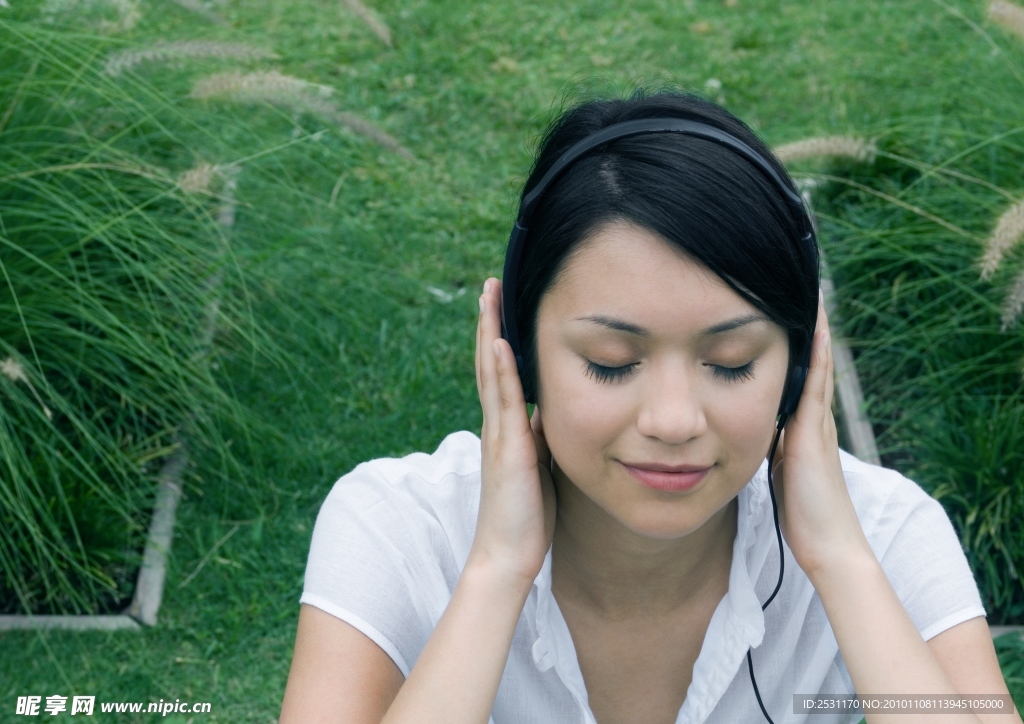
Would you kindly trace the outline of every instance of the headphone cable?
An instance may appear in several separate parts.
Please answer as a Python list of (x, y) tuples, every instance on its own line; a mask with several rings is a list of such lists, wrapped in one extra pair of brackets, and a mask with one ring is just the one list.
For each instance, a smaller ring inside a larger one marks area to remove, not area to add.
[[(779, 521), (778, 508), (775, 495), (772, 477), (772, 471), (773, 461), (777, 445), (788, 415), (783, 413), (780, 418), (768, 457), (768, 485), (772, 504), (775, 528), (777, 536), (780, 556), (780, 566), (778, 582), (774, 590), (762, 607), (763, 612), (774, 599), (782, 586), (784, 570), (784, 559), (783, 540)], [(774, 724), (764, 705), (755, 680), (751, 655), (751, 651), (748, 647), (747, 656), (748, 668), (751, 681), (757, 701), (765, 718), (770, 724)]]

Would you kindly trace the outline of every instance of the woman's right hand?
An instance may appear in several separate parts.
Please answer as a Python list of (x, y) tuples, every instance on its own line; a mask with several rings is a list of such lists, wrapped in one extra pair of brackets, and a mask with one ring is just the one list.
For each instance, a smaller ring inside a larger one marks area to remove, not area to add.
[(555, 495), (550, 471), (551, 455), (544, 436), (539, 405), (528, 420), (523, 390), (511, 345), (501, 337), (501, 281), (490, 277), (485, 283), (480, 305), (476, 342), (476, 378), (483, 415), (481, 435), (482, 459), (480, 510), (473, 543), (469, 556), (470, 561), (494, 567), (501, 573), (532, 582), (540, 570), (552, 539), (555, 517)]

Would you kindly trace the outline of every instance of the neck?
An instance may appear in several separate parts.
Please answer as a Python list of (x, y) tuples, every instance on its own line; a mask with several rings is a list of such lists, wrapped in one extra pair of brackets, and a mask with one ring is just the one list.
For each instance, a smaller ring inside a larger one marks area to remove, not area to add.
[(727, 589), (737, 522), (738, 500), (734, 498), (696, 530), (677, 539), (661, 540), (643, 536), (629, 529), (590, 499), (556, 469), (555, 479), (558, 507), (552, 546), (552, 590), (558, 600), (584, 607), (602, 617), (618, 619), (636, 616), (668, 615), (711, 596), (721, 597)]

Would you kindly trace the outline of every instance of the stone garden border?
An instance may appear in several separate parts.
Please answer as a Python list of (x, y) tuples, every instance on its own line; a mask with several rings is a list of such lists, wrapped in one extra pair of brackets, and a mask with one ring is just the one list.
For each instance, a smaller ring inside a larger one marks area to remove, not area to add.
[(182, 495), (182, 475), (188, 461), (187, 451), (183, 443), (167, 460), (160, 472), (157, 493), (132, 603), (123, 614), (96, 615), (0, 615), (0, 630), (31, 629), (114, 630), (122, 629), (139, 630), (142, 624), (155, 626), (162, 598), (168, 556), (172, 540), (177, 508)]

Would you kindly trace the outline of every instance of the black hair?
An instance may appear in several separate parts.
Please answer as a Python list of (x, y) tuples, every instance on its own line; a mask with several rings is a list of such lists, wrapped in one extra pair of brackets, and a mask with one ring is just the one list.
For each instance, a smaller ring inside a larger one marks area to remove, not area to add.
[[(797, 351), (810, 344), (818, 312), (819, 256), (816, 244), (802, 241), (807, 226), (800, 213), (762, 172), (735, 152), (711, 141), (674, 133), (654, 133), (616, 140), (578, 160), (542, 195), (533, 214), (520, 269), (515, 311), (524, 351), (523, 387), (528, 399), (539, 399), (536, 344), (536, 319), (541, 299), (585, 240), (605, 224), (621, 220), (657, 234), (720, 277), (741, 296), (789, 334), (791, 367)], [(673, 91), (650, 93), (641, 88), (626, 99), (603, 99), (581, 102), (560, 115), (545, 132), (521, 198), (525, 196), (571, 145), (612, 124), (635, 119), (673, 117), (696, 120), (715, 126), (747, 143), (776, 168), (783, 179), (795, 189), (792, 180), (764, 142), (740, 120), (712, 102), (692, 94)]]

